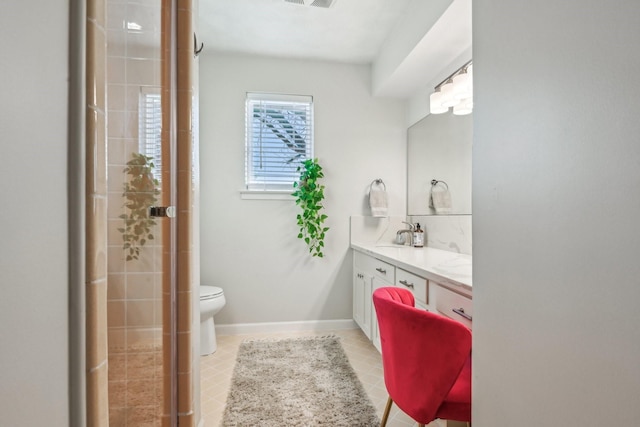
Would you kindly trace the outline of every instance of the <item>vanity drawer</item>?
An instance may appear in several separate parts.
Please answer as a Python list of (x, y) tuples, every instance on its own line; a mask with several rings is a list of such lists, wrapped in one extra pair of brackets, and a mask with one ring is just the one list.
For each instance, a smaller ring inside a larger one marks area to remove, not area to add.
[(396, 279), (395, 284), (396, 286), (410, 290), (413, 294), (416, 301), (424, 305), (428, 305), (427, 280), (410, 272), (397, 268), (396, 271)]
[(435, 307), (438, 312), (450, 318), (461, 322), (470, 328), (472, 327), (472, 317), (473, 311), (472, 304), (472, 300), (466, 297), (441, 286), (435, 282), (430, 282), (430, 286), (429, 288), (432, 305), (435, 301)]
[(374, 261), (373, 272), (374, 277), (377, 277), (389, 283), (389, 284), (393, 284), (395, 279), (395, 266), (380, 260), (373, 258)]
[(356, 266), (372, 275), (372, 276), (377, 277), (391, 284), (395, 283), (395, 266), (386, 262), (379, 260), (375, 258), (356, 251), (354, 254), (354, 262)]

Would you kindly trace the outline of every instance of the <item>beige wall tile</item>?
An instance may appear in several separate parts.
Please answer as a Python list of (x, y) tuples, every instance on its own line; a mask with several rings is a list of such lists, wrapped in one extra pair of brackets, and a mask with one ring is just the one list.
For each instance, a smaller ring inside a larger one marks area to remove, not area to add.
[(179, 376), (184, 374), (191, 373), (192, 338), (190, 332), (178, 332), (178, 345), (179, 353), (181, 356), (178, 361), (178, 372)]
[[(113, 137), (109, 136), (107, 144), (107, 162), (109, 167), (119, 165), (122, 169), (128, 160), (130, 155), (129, 151), (125, 149), (127, 147), (125, 139), (120, 137)], [(114, 190), (110, 186), (109, 187), (110, 190)]]
[[(123, 190), (126, 177), (124, 170), (124, 166), (120, 164), (115, 165), (108, 165), (108, 179), (107, 181), (108, 189), (112, 192), (118, 191), (119, 192), (114, 194), (120, 194), (119, 205), (122, 206), (123, 199), (121, 195)], [(113, 200), (116, 202), (119, 200)]]
[(87, 105), (96, 107), (103, 110), (106, 104), (105, 60), (106, 46), (106, 37), (103, 29), (97, 26), (93, 22), (88, 22), (86, 31), (87, 31), (86, 85), (87, 95)]
[(126, 32), (121, 28), (116, 29), (107, 29), (107, 35), (109, 42), (107, 46), (107, 53), (108, 57), (124, 57), (126, 53)]
[(178, 292), (182, 292), (189, 291), (192, 287), (192, 274), (189, 263), (192, 255), (191, 251), (180, 251), (177, 256), (178, 269), (177, 274), (177, 288)]
[(106, 143), (106, 118), (104, 113), (100, 110), (91, 108), (87, 111), (86, 120), (86, 130), (87, 136), (86, 140), (87, 178), (87, 194), (98, 194), (102, 195), (106, 194), (107, 189), (106, 184), (107, 175), (106, 168), (107, 164)]
[(92, 426), (103, 427), (108, 427), (109, 423), (108, 414), (108, 391), (107, 364), (105, 363), (97, 369), (89, 371), (87, 375), (87, 419), (90, 420)]
[(157, 85), (160, 80), (159, 61), (154, 59), (138, 58), (128, 58), (126, 64), (126, 80), (127, 84), (148, 85)]
[(126, 315), (126, 324), (128, 328), (143, 327), (149, 327), (154, 326), (154, 305), (153, 301), (143, 300), (127, 300)]
[(124, 299), (126, 294), (125, 281), (125, 275), (121, 273), (109, 273), (107, 280), (107, 300), (120, 300)]
[[(138, 105), (136, 102), (135, 106), (128, 105), (127, 110), (124, 114), (125, 123), (124, 124), (124, 132), (123, 137), (138, 140), (139, 132), (139, 116)], [(141, 151), (136, 147), (135, 151), (138, 152)], [(129, 152), (129, 158), (131, 155)]]
[[(118, 218), (119, 219), (113, 219), (109, 218), (107, 225), (107, 236), (108, 242), (115, 243), (122, 242), (122, 233), (118, 230), (123, 227), (123, 220)], [(114, 198), (110, 196), (108, 203), (110, 204), (114, 202)], [(111, 246), (116, 246), (115, 244)]]
[(177, 329), (178, 333), (190, 333), (192, 324), (191, 322), (192, 316), (192, 295), (193, 295), (191, 291), (186, 291), (184, 292), (179, 292), (178, 295), (177, 307), (178, 311), (178, 322)]
[(155, 296), (155, 274), (151, 272), (143, 273), (129, 274), (127, 281), (127, 290), (126, 295), (127, 299), (142, 300), (153, 300)]
[(116, 273), (125, 271), (124, 268), (124, 252), (121, 245), (116, 246), (109, 246), (107, 250), (107, 263), (108, 265), (107, 270), (109, 273), (114, 272)]
[(185, 414), (191, 412), (193, 408), (193, 394), (191, 385), (192, 377), (191, 372), (187, 372), (183, 373), (178, 373), (178, 388), (180, 392), (178, 394), (178, 412)]
[(135, 260), (126, 261), (126, 271), (132, 273), (151, 272), (155, 270), (155, 266), (159, 265), (159, 261), (155, 261), (155, 253), (152, 246), (145, 244), (145, 246), (140, 247), (140, 251), (139, 258)]
[(107, 272), (106, 268), (107, 262), (107, 232), (106, 199), (101, 197), (94, 197), (87, 198), (87, 226), (90, 227), (86, 237), (87, 252), (86, 259), (86, 278), (89, 283), (106, 279)]
[(87, 366), (90, 370), (98, 367), (107, 360), (107, 345), (106, 324), (107, 320), (106, 299), (106, 280), (88, 284), (86, 292), (86, 307), (87, 329), (95, 332), (87, 335)]
[(192, 413), (191, 413), (183, 415), (179, 415), (179, 425), (182, 426), (192, 427), (195, 426), (194, 414)]
[[(109, 141), (113, 138), (124, 138), (124, 131), (125, 115), (124, 111), (127, 97), (126, 94), (126, 86), (109, 84), (109, 94), (113, 93), (114, 103), (111, 103), (111, 98), (109, 98), (109, 110), (108, 114), (109, 118)], [(112, 157), (109, 157), (109, 165), (124, 165), (129, 159), (130, 153), (126, 153), (125, 161), (118, 161)]]
[(110, 353), (113, 349), (120, 348), (124, 348), (126, 344), (125, 331), (123, 328), (118, 329), (112, 328), (108, 328), (108, 346)]
[(122, 300), (115, 300), (113, 301), (107, 301), (107, 318), (109, 327), (125, 327), (125, 302)]
[(104, 2), (100, 2), (88, 1), (87, 4), (87, 18), (92, 21), (98, 26), (104, 29), (106, 26), (106, 6)]
[(135, 327), (127, 328), (127, 340), (126, 342), (127, 348), (144, 346), (145, 347), (159, 346), (158, 335), (161, 331), (160, 327), (158, 325), (157, 327), (152, 325), (152, 327), (145, 328), (141, 327)]

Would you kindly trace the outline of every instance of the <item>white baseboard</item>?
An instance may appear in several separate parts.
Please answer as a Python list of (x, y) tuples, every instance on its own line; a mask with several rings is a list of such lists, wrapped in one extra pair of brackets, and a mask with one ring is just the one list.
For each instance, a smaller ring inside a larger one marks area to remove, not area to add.
[(307, 331), (341, 330), (346, 329), (354, 329), (358, 328), (357, 324), (351, 319), (341, 319), (337, 320), (304, 321), (290, 322), (276, 322), (254, 323), (232, 324), (215, 325), (216, 335), (237, 335), (259, 333), (294, 332)]

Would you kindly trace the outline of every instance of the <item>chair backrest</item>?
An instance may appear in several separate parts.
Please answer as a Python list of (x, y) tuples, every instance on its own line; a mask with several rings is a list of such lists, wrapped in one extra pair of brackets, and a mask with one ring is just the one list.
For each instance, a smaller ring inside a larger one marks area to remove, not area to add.
[(444, 316), (415, 308), (413, 295), (406, 289), (394, 287), (383, 287), (374, 291), (373, 300), (379, 325), (385, 385), (390, 396), (399, 408), (418, 422), (427, 424), (436, 418), (438, 409), (456, 381), (471, 354), (471, 331), (464, 325)]

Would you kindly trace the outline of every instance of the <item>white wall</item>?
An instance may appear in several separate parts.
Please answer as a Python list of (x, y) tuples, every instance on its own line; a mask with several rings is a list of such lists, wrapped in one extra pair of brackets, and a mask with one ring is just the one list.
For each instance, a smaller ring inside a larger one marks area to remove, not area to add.
[(3, 425), (42, 426), (68, 426), (68, 346), (67, 303), (68, 297), (67, 250), (67, 116), (68, 28), (69, 0), (26, 2), (19, 0), (6, 0), (0, 3), (0, 52), (3, 58), (0, 70), (2, 101), (0, 116), (0, 193), (2, 200), (0, 207), (0, 283), (3, 291), (0, 300), (0, 410)]
[(593, 0), (542, 1), (474, 0), (474, 78), (475, 88), (473, 181), (474, 325), (474, 425), (498, 427), (557, 426), (629, 426), (638, 424), (640, 387), (640, 195), (640, 103), (640, 53), (636, 46), (640, 38), (640, 3), (634, 0), (609, 3)]
[[(454, 0), (434, 0), (426, 2), (421, 0), (411, 0), (383, 44), (372, 66), (372, 88), (374, 94), (389, 93), (397, 97), (399, 91), (403, 92), (415, 84), (416, 79), (424, 79), (424, 76), (415, 73), (421, 71), (431, 71), (423, 65), (424, 59), (423, 43), (428, 38), (427, 34), (431, 31), (446, 10), (450, 7)], [(470, 0), (459, 0), (459, 2), (470, 2)], [(405, 88), (406, 83), (411, 85)]]
[[(390, 215), (404, 214), (406, 203), (406, 136), (403, 104), (397, 100), (374, 99), (370, 93), (371, 84), (369, 66), (227, 55), (205, 50), (200, 57), (200, 92), (201, 229), (202, 283), (219, 285), (224, 289), (228, 305), (216, 317), (217, 324), (346, 319), (352, 319), (352, 268), (349, 247), (349, 216), (368, 214), (364, 197), (373, 178), (383, 178), (390, 194)], [(324, 168), (325, 204), (330, 230), (327, 235), (325, 259), (308, 257), (303, 241), (297, 239), (296, 213), (297, 208), (293, 200), (241, 200), (239, 192), (244, 183), (244, 101), (246, 91), (253, 91), (313, 95), (315, 107), (315, 154)]]

